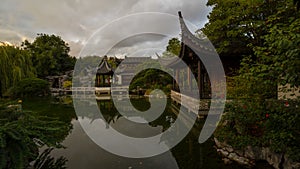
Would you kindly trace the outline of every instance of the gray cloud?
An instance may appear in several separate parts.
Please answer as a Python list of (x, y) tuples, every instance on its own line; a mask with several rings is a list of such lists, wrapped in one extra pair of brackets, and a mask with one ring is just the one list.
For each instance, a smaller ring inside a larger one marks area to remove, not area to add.
[(155, 53), (162, 53), (166, 47), (166, 45), (169, 39), (169, 37), (163, 35), (150, 33), (148, 34), (143, 34), (132, 36), (123, 40), (116, 44), (113, 48), (109, 50), (108, 55), (115, 56), (120, 56), (122, 57), (127, 56), (132, 57), (130, 56), (136, 57), (140, 56), (142, 57), (146, 57), (150, 56), (155, 57)]
[[(107, 24), (112, 25), (105, 28), (110, 30), (95, 38), (97, 42), (102, 44), (103, 51), (111, 40), (122, 37), (129, 31), (152, 27), (153, 30), (158, 29), (162, 31), (168, 31), (174, 36), (178, 36), (179, 32), (179, 25), (175, 26), (159, 19), (156, 21), (151, 21), (151, 18), (142, 18), (136, 19), (134, 23), (126, 24), (126, 20), (118, 24), (111, 24), (112, 21), (124, 16), (141, 12), (159, 12), (177, 15), (177, 11), (182, 11), (184, 17), (198, 28), (202, 27), (207, 20), (207, 16), (210, 10), (206, 5), (206, 1), (194, 0), (187, 1), (183, 0), (116, 0), (112, 1), (104, 0), (53, 0), (49, 1), (39, 0), (28, 0), (24, 1), (18, 0), (2, 0), (0, 8), (0, 41), (8, 41), (15, 44), (19, 43), (26, 38), (30, 40), (34, 39), (37, 33), (57, 34), (70, 44), (71, 50), (71, 54), (77, 56), (82, 47), (86, 44), (91, 35), (100, 28)], [(140, 38), (139, 43), (133, 41), (126, 42), (126, 46), (120, 46), (120, 48), (134, 49), (146, 47), (142, 45), (148, 44), (148, 46), (162, 45), (164, 47), (167, 42), (165, 38), (157, 39), (144, 39), (142, 44)]]
[(131, 46), (133, 46), (148, 42), (149, 43), (153, 43), (157, 41), (161, 41), (165, 39), (166, 39), (166, 37), (162, 35), (153, 34), (149, 33), (150, 34), (142, 34), (133, 36), (123, 40), (114, 46), (114, 48), (133, 47)]

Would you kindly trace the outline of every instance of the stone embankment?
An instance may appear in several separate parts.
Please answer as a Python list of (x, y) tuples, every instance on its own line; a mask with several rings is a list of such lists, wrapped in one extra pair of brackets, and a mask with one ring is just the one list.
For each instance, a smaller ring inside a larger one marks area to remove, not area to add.
[(289, 159), (288, 159), (287, 155), (272, 152), (269, 147), (253, 147), (249, 146), (247, 147), (243, 150), (236, 150), (229, 145), (221, 142), (214, 138), (215, 144), (216, 144), (217, 152), (223, 157), (223, 161), (226, 163), (230, 163), (234, 161), (242, 165), (247, 166), (250, 168), (255, 166), (255, 162), (261, 160), (267, 161), (268, 163), (276, 169), (300, 169), (300, 163), (298, 162), (294, 162)]

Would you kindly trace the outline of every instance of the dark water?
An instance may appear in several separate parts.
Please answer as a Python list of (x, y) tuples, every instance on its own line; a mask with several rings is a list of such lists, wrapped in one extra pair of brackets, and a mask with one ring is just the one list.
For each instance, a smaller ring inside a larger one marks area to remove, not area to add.
[[(146, 158), (126, 158), (115, 155), (101, 148), (90, 139), (83, 130), (79, 123), (78, 119), (83, 118), (89, 121), (97, 120), (92, 115), (83, 117), (76, 117), (72, 103), (71, 97), (62, 97), (60, 98), (49, 98), (25, 100), (23, 106), (25, 110), (32, 110), (37, 112), (41, 115), (56, 117), (65, 122), (73, 124), (73, 128), (65, 139), (62, 144), (67, 148), (63, 149), (55, 149), (51, 155), (55, 157), (63, 156), (68, 160), (67, 167), (73, 169), (159, 169), (197, 169), (201, 168), (206, 169), (216, 168), (233, 169), (243, 168), (235, 163), (226, 166), (216, 152), (212, 139), (209, 140), (202, 144), (198, 144), (198, 139), (199, 133), (205, 120), (198, 120), (188, 135), (177, 145), (169, 151), (157, 156)], [(178, 110), (169, 100), (165, 112), (156, 120), (146, 125), (140, 126), (135, 126), (129, 121), (120, 115), (113, 105), (112, 101), (107, 100), (105, 101), (99, 101), (98, 105), (102, 113), (104, 118), (110, 126), (120, 132), (126, 133), (126, 135), (137, 137), (142, 137), (155, 135), (169, 128), (176, 117)], [(131, 100), (133, 105), (140, 110), (147, 110), (150, 105), (145, 98)], [(267, 165), (262, 162), (254, 168), (271, 168)]]

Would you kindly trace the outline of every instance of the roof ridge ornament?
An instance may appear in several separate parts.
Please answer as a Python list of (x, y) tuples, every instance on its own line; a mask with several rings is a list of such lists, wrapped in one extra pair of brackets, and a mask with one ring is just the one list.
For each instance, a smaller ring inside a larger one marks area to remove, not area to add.
[(178, 11), (178, 14), (180, 18), (183, 18), (182, 15), (181, 11)]
[(198, 48), (202, 50), (202, 52), (210, 53), (215, 52), (215, 50), (214, 48), (213, 50), (211, 45), (207, 46), (208, 45), (200, 41), (200, 39), (195, 36), (188, 28), (185, 22), (182, 14), (181, 11), (178, 11), (179, 19), (181, 27), (181, 31), (182, 37), (181, 41), (188, 46), (192, 47), (192, 48), (196, 49)]

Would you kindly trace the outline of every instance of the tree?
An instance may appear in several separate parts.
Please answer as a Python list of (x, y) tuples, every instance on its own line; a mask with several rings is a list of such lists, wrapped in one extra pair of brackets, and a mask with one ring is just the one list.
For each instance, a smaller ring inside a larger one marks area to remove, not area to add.
[(174, 38), (170, 39), (166, 48), (166, 50), (163, 54), (163, 56), (168, 57), (172, 56), (176, 55), (174, 56), (179, 56), (181, 48), (181, 44), (179, 40), (177, 39), (179, 38)]
[(258, 46), (253, 49), (257, 58), (257, 62), (255, 64), (250, 70), (253, 74), (259, 74), (264, 80), (266, 84), (277, 84), (284, 85), (288, 84), (294, 87), (299, 87), (300, 83), (300, 78), (299, 74), (300, 66), (300, 47), (299, 49), (300, 41), (300, 13), (294, 9), (294, 5), (290, 2), (283, 6), (277, 8), (277, 12), (268, 18), (268, 34), (262, 37), (264, 41), (263, 46)]
[(1, 76), (0, 81), (0, 97), (11, 87), (15, 85), (22, 79), (26, 77), (34, 77), (35, 75), (35, 70), (32, 64), (30, 55), (28, 52), (17, 47), (11, 46), (0, 46), (0, 72)]
[[(209, 21), (202, 30), (214, 44), (222, 59), (229, 63), (234, 62), (239, 65), (243, 59), (241, 67), (244, 69), (244, 76), (252, 77), (265, 76), (261, 80), (265, 84), (268, 82), (276, 85), (277, 83), (284, 84), (288, 83), (294, 85), (299, 85), (299, 77), (297, 72), (299, 69), (299, 16), (295, 5), (298, 3), (292, 0), (286, 1), (281, 0), (277, 1), (273, 0), (263, 1), (256, 0), (252, 1), (234, 0), (209, 0), (207, 5), (214, 7), (209, 17)], [(270, 90), (276, 92), (272, 86)]]
[[(289, 84), (293, 87), (299, 87), (300, 81), (299, 73), (300, 65), (300, 51), (299, 47), (300, 41), (300, 16), (299, 11), (297, 12), (292, 2), (291, 1), (276, 7), (276, 11), (266, 19), (267, 24), (267, 33), (261, 37), (262, 41), (264, 42), (262, 46), (252, 46), (254, 54), (254, 56), (249, 56), (244, 58), (241, 63), (240, 75), (236, 78), (241, 79), (248, 80), (248, 83), (240, 84), (240, 86), (248, 87), (250, 90), (247, 92), (240, 92), (243, 93), (250, 93), (265, 97), (273, 95), (274, 99), (277, 95), (277, 85), (285, 85)], [(257, 91), (253, 90), (257, 88)]]
[(65, 72), (73, 69), (75, 64), (76, 60), (74, 57), (70, 57), (69, 53), (70, 49), (67, 43), (61, 39), (61, 37), (55, 35), (39, 34), (38, 35), (35, 40), (31, 43), (29, 41), (25, 40), (22, 44), (23, 47), (32, 55), (32, 59), (33, 65), (36, 69), (37, 75), (40, 78), (44, 78), (48, 76), (59, 75), (64, 73)]
[(248, 1), (240, 0), (209, 0), (207, 5), (214, 7), (208, 18), (209, 21), (202, 30), (204, 34), (208, 37), (215, 47), (225, 65), (231, 67), (238, 67), (241, 59), (245, 56), (254, 56), (253, 46), (263, 46), (264, 42), (263, 36), (268, 33), (268, 22), (267, 18), (275, 13), (277, 8), (281, 6), (286, 5), (286, 0), (269, 0), (265, 1), (257, 0)]

